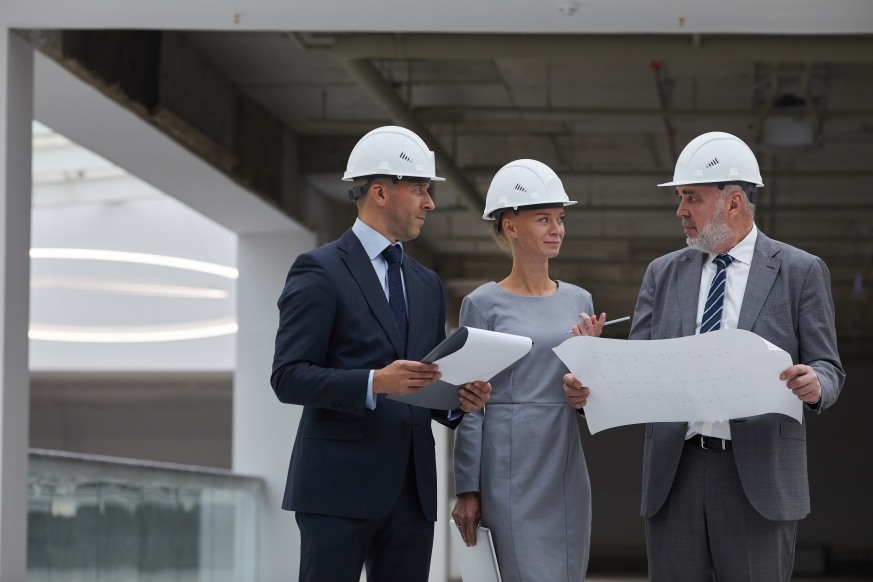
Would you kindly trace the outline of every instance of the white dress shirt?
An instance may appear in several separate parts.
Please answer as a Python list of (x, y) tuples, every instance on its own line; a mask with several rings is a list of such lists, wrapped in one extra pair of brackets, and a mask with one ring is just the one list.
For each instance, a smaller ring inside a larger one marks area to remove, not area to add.
[[(758, 231), (753, 223), (752, 231), (734, 247), (726, 252), (733, 258), (733, 262), (726, 268), (726, 278), (725, 295), (722, 316), (721, 329), (737, 329), (739, 316), (747, 284)], [(701, 281), (695, 327), (695, 333), (699, 333), (706, 300), (713, 279), (716, 273), (716, 266), (712, 261), (718, 254), (710, 253), (701, 273)], [(689, 422), (686, 433), (686, 439), (698, 434), (725, 439), (731, 439), (730, 426), (726, 419), (713, 422)]]

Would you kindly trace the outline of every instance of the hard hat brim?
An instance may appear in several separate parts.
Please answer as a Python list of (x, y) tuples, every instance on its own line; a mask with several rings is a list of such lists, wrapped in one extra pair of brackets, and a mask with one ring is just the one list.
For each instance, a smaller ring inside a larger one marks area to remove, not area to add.
[(483, 220), (487, 220), (494, 221), (496, 214), (512, 209), (513, 210), (523, 210), (527, 207), (551, 206), (554, 204), (562, 204), (564, 207), (577, 204), (577, 201), (571, 201), (567, 201), (554, 203), (537, 204), (498, 208), (491, 211), (487, 214), (483, 214)]
[[(671, 187), (689, 185), (713, 185), (721, 183), (728, 183), (724, 181), (701, 182), (699, 181), (684, 181), (680, 180), (678, 181), (674, 181), (658, 184), (657, 183), (657, 187)], [(754, 187), (764, 187), (764, 183), (757, 183)]]
[[(374, 175), (382, 175), (391, 176), (386, 174), (372, 174), (350, 175), (347, 174), (342, 177), (342, 181), (350, 182), (356, 179), (368, 177)], [(402, 177), (415, 178), (422, 178), (422, 180), (429, 180), (432, 182), (443, 182), (447, 180), (442, 177), (416, 176), (406, 175)]]

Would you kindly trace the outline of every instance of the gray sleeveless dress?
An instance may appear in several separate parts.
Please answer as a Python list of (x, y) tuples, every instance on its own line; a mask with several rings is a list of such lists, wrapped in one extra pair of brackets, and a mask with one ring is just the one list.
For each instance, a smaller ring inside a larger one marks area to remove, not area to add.
[(512, 294), (491, 281), (475, 290), (462, 301), (459, 325), (527, 336), (534, 341), (531, 351), (514, 365), (493, 378), (491, 399), (481, 412), (467, 414), (456, 431), (454, 453), (455, 492), (480, 492), (482, 525), (491, 529), (503, 582), (578, 582), (584, 579), (588, 562), (591, 525), (591, 492), (575, 411), (567, 404), (562, 391), (562, 376), (568, 371), (551, 349), (572, 336), (566, 334), (579, 320), (579, 312), (593, 313), (591, 293), (561, 281), (555, 294), (544, 297), (531, 297)]

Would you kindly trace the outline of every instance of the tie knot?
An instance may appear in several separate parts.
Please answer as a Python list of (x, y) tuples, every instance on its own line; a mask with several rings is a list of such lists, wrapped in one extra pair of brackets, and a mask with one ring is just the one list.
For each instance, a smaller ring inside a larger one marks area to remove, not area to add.
[(720, 254), (715, 257), (713, 261), (717, 266), (717, 270), (722, 270), (732, 263), (733, 259), (732, 255), (726, 254)]
[(386, 261), (390, 264), (400, 264), (402, 260), (403, 253), (402, 248), (398, 245), (390, 245), (384, 249), (381, 254)]

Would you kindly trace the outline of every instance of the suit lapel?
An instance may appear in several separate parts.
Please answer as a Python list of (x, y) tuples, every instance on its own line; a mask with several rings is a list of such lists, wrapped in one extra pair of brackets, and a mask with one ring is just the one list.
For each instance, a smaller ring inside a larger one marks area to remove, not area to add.
[(779, 249), (773, 247), (769, 238), (759, 231), (750, 268), (748, 279), (738, 320), (738, 329), (751, 330), (775, 281), (781, 267), (781, 260), (774, 257)]
[(702, 253), (696, 253), (686, 252), (678, 262), (677, 281), (679, 296), (679, 314), (681, 322), (682, 336), (690, 336), (695, 334), (696, 321), (701, 278), (701, 271), (707, 255)]
[(352, 276), (359, 286), (372, 312), (388, 336), (393, 347), (398, 355), (404, 353), (399, 331), (385, 296), (384, 290), (359, 239), (350, 229), (341, 237), (339, 248), (344, 252), (342, 259)]

